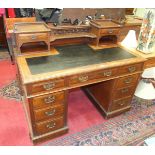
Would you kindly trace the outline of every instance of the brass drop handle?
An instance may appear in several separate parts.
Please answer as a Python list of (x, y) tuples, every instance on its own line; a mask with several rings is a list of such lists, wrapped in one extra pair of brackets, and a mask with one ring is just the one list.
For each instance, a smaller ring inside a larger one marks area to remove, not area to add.
[(84, 75), (86, 76), (81, 76), (78, 78), (80, 82), (84, 82), (88, 81), (88, 75)]
[(107, 71), (102, 74), (107, 77), (108, 77), (112, 75), (112, 72), (111, 71)]
[(125, 88), (120, 91), (123, 93), (125, 93), (129, 91), (128, 88)]
[(54, 88), (55, 87), (55, 83), (53, 82), (49, 82), (51, 83), (47, 83), (43, 85), (43, 88), (46, 90), (50, 90)]
[(31, 38), (33, 40), (35, 40), (37, 37), (34, 35), (32, 35)]
[(51, 111), (47, 111), (44, 113), (48, 116), (51, 116), (55, 114), (56, 110), (54, 109)]
[(132, 66), (128, 68), (129, 72), (131, 73), (135, 71), (136, 71), (136, 67), (134, 66)]
[(129, 101), (125, 100), (118, 103), (121, 107), (122, 106), (126, 104), (128, 104), (128, 102)]
[(122, 106), (126, 103), (123, 102), (120, 102), (119, 105)]
[(56, 123), (54, 122), (51, 123), (46, 126), (46, 127), (50, 129), (54, 128), (56, 125)]
[(128, 84), (132, 82), (132, 78), (128, 78), (124, 80), (124, 83)]
[(108, 30), (109, 33), (113, 33), (113, 30), (109, 29), (111, 30)]
[(50, 96), (46, 98), (45, 97), (44, 101), (46, 104), (53, 103), (55, 100), (55, 96)]

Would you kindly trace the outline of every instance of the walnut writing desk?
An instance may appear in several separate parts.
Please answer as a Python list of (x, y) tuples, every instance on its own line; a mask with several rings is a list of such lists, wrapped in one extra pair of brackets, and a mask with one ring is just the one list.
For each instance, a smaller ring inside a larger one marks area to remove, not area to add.
[(19, 75), (20, 83), (23, 93), (24, 105), (29, 125), (31, 138), (33, 142), (37, 142), (58, 136), (67, 132), (68, 131), (67, 120), (68, 90), (79, 87), (84, 87), (84, 88), (92, 99), (95, 104), (100, 108), (102, 114), (107, 118), (115, 116), (130, 109), (130, 104), (139, 78), (143, 70), (145, 59), (120, 46), (118, 47), (96, 50), (85, 44), (79, 44), (75, 45), (56, 46), (54, 49), (55, 54), (44, 53), (36, 55), (17, 56), (17, 64)]

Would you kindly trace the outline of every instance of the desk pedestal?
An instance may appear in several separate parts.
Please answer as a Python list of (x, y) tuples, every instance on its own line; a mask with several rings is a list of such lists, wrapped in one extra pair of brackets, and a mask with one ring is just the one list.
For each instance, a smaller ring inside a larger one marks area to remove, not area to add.
[[(92, 85), (88, 87), (84, 88), (84, 90), (89, 98), (95, 105), (101, 113), (102, 114), (107, 118), (110, 118), (129, 110), (131, 106), (131, 102), (133, 95), (135, 91), (135, 86), (137, 85), (129, 85), (130, 82), (131, 84), (130, 78), (131, 77), (127, 76), (126, 77), (115, 79), (107, 81)], [(134, 75), (136, 82), (138, 78), (138, 75)], [(126, 82), (122, 85), (119, 83), (124, 83), (121, 81), (125, 81)]]

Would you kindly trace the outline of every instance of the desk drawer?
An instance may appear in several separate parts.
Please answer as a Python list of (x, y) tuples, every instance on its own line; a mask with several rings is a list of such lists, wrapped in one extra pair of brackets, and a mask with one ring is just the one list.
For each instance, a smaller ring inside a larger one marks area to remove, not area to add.
[(113, 111), (121, 109), (131, 105), (131, 99), (133, 98), (129, 97), (128, 98), (124, 98), (120, 100), (115, 100), (110, 107), (110, 111)]
[(111, 69), (107, 69), (94, 72), (83, 74), (81, 74), (70, 77), (69, 82), (69, 86), (76, 85), (76, 84), (80, 84), (84, 83), (84, 84), (88, 82), (90, 82), (94, 80), (98, 80), (103, 78), (104, 79), (111, 78), (109, 77), (116, 76), (117, 74), (117, 68), (113, 68)]
[(84, 84), (91, 81), (96, 79), (97, 75), (97, 73), (95, 72), (93, 73), (89, 73), (77, 75), (74, 75), (69, 78), (69, 86), (75, 85), (78, 84)]
[(133, 93), (135, 89), (135, 86), (131, 86), (133, 87), (127, 87), (119, 89), (116, 90), (114, 97), (114, 99), (125, 98), (123, 97), (131, 96)]
[(52, 120), (48, 121), (46, 121), (38, 123), (35, 124), (35, 128), (36, 132), (38, 135), (46, 133), (51, 131), (55, 131), (54, 130), (62, 128), (64, 125), (64, 118), (62, 117)]
[(139, 77), (139, 74), (134, 74), (130, 76), (124, 76), (126, 77), (119, 78), (116, 84), (116, 88), (120, 88), (125, 87), (132, 85), (135, 85), (136, 84)]
[(36, 109), (43, 108), (56, 105), (60, 105), (64, 104), (65, 98), (64, 100), (65, 94), (65, 93), (63, 90), (62, 92), (52, 93), (53, 94), (44, 95), (30, 99), (30, 102), (32, 102), (33, 108)]
[(117, 76), (117, 68), (111, 68), (113, 69), (108, 69), (99, 71), (97, 74), (97, 78), (106, 78), (104, 79), (109, 78), (115, 76)]
[(59, 88), (63, 88), (65, 85), (64, 79), (53, 79), (55, 80), (43, 81), (45, 82), (40, 82), (33, 84), (31, 84), (27, 85), (28, 95), (32, 94), (36, 94), (42, 92), (47, 92), (58, 89)]
[(63, 115), (64, 111), (64, 106), (62, 105), (58, 105), (60, 106), (54, 106), (42, 109), (36, 110), (34, 110), (34, 117), (35, 121), (39, 121), (47, 119), (50, 119), (51, 117), (51, 119), (59, 116), (60, 117)]
[(133, 73), (138, 71), (142, 71), (143, 69), (143, 63), (138, 63), (140, 64), (135, 64), (131, 65), (123, 66), (119, 69), (118, 73), (121, 74), (126, 74)]
[(155, 65), (155, 57), (153, 58), (148, 58), (146, 62), (145, 63), (145, 68), (147, 68), (154, 67)]
[(119, 33), (119, 29), (115, 28), (116, 29), (101, 29), (100, 33), (103, 34), (110, 35), (114, 35)]
[(48, 33), (35, 33), (33, 34), (19, 34), (18, 37), (18, 41), (23, 43), (32, 42), (41, 41), (48, 40)]

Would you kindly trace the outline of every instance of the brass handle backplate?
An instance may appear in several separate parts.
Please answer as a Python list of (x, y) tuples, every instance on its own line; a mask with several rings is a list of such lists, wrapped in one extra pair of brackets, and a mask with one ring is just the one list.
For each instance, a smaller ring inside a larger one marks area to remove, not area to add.
[(128, 71), (131, 73), (136, 71), (136, 67), (134, 66), (132, 66), (128, 68)]
[(83, 75), (85, 76), (81, 76), (78, 78), (80, 82), (84, 82), (88, 81), (89, 77), (88, 79), (88, 75)]
[(46, 98), (45, 97), (44, 101), (46, 104), (53, 103), (55, 100), (55, 96), (50, 96)]
[(51, 116), (55, 114), (56, 110), (54, 109), (51, 111), (47, 111), (44, 113), (48, 116)]
[(55, 83), (53, 82), (49, 82), (51, 83), (47, 83), (43, 85), (43, 88), (46, 90), (50, 90), (54, 88), (55, 87)]
[(37, 37), (34, 35), (32, 35), (31, 38), (33, 40), (35, 40)]
[(54, 122), (51, 123), (46, 126), (46, 127), (50, 129), (54, 128), (56, 125), (56, 123)]
[(126, 93), (130, 90), (127, 88), (123, 88), (125, 89), (121, 89), (122, 94), (123, 93)]
[(102, 73), (104, 74), (103, 75), (107, 77), (111, 76), (112, 75), (112, 71), (106, 71)]
[(129, 84), (132, 82), (132, 78), (128, 78), (124, 80), (124, 83)]
[(108, 33), (113, 33), (113, 30), (108, 30)]
[(126, 100), (125, 101), (121, 101), (117, 103), (121, 106), (122, 106), (128, 103)]

